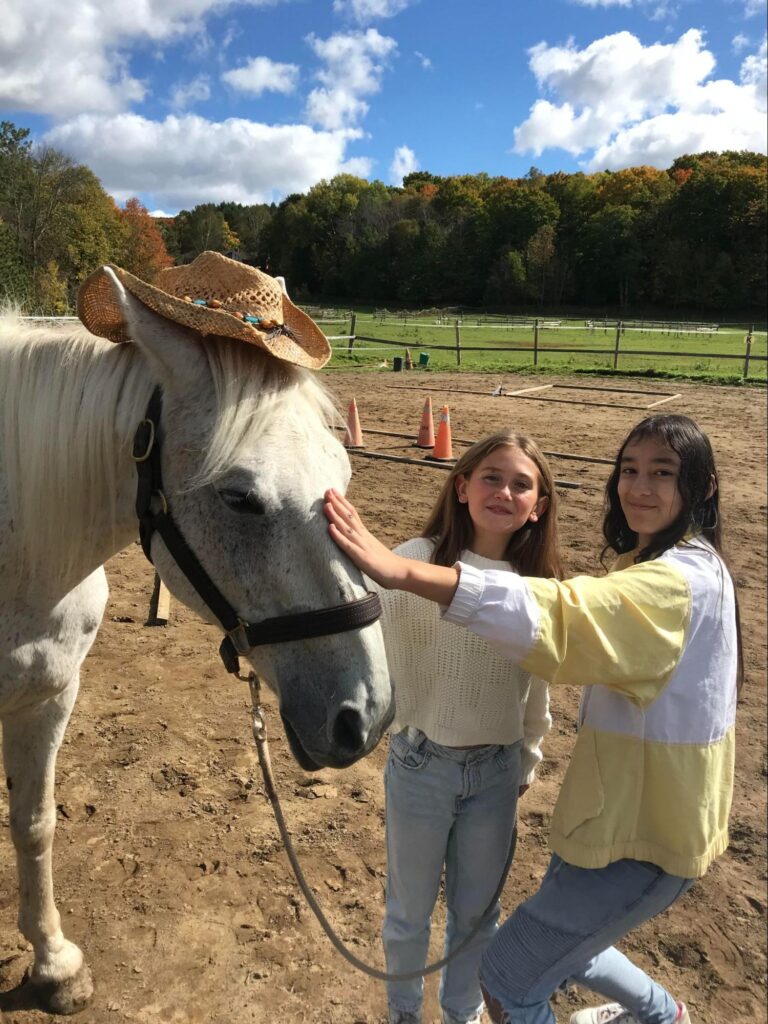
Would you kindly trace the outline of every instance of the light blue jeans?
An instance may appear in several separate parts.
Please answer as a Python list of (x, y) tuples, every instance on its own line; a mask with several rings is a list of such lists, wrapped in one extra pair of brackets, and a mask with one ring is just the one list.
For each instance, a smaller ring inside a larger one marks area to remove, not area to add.
[[(432, 916), (444, 864), (447, 914), (445, 952), (449, 953), (468, 935), (489, 904), (500, 880), (514, 837), (522, 742), (507, 746), (491, 745), (465, 750), (437, 745), (417, 730), (405, 730), (392, 736), (385, 777), (388, 873), (385, 916), (382, 934), (388, 972), (405, 972), (425, 967)], [(498, 902), (474, 940), (442, 972), (439, 999), (448, 1024), (463, 1024), (479, 1010), (483, 1002), (478, 979), (480, 956), (496, 930), (500, 910)], [(423, 996), (423, 980), (388, 983), (389, 1010), (420, 1013)]]
[(555, 1017), (548, 1000), (555, 990), (570, 979), (629, 1009), (641, 1024), (674, 1024), (678, 1006), (671, 995), (611, 945), (639, 925), (662, 912), (690, 888), (694, 880), (675, 876), (650, 863), (624, 859), (600, 869), (584, 869), (567, 864), (554, 854), (538, 891), (518, 908), (502, 926), (483, 956), (480, 975), (484, 990), (498, 1005), (492, 1008), (495, 1018), (506, 1024), (555, 1024)]

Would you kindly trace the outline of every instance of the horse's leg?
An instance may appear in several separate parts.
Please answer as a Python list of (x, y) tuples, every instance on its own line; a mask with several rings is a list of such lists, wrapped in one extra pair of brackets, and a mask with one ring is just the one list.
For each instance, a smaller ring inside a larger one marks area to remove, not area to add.
[(28, 982), (37, 989), (41, 1005), (50, 1013), (70, 1014), (82, 1009), (91, 997), (93, 989), (90, 973), (80, 949), (63, 936), (59, 913), (54, 902), (51, 858), (55, 824), (54, 780), (56, 758), (77, 693), (79, 680), (77, 676), (65, 690), (40, 704), (8, 716), (3, 721), (3, 748), (9, 800), (11, 833), (17, 856), (19, 887), (19, 929), (34, 948), (34, 962)]

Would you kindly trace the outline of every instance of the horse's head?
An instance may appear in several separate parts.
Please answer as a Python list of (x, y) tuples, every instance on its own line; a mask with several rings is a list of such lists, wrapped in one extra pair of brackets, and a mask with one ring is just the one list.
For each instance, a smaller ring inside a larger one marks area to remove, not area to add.
[[(245, 342), (201, 335), (156, 314), (113, 279), (130, 337), (146, 358), (149, 376), (163, 388), (163, 409), (160, 430), (164, 492), (174, 520), (203, 568), (243, 621), (252, 623), (283, 614), (316, 610), (357, 599), (366, 594), (362, 576), (329, 539), (322, 510), (323, 493), (331, 486), (345, 491), (351, 473), (346, 452), (327, 426), (333, 406), (311, 372), (283, 362)], [(373, 749), (392, 718), (392, 697), (381, 633), (378, 623), (365, 628), (306, 640), (295, 640), (254, 648), (248, 656), (254, 668), (275, 690), (292, 751), (304, 769), (347, 766)], [(210, 621), (215, 621), (168, 551), (161, 537), (153, 536), (152, 557), (172, 593)]]

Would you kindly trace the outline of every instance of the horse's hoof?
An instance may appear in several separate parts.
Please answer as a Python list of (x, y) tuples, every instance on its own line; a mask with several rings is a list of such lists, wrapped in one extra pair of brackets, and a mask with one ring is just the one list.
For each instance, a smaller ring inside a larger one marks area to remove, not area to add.
[(46, 1012), (59, 1015), (70, 1015), (78, 1013), (86, 1007), (90, 1001), (93, 994), (93, 984), (91, 974), (87, 964), (83, 963), (77, 973), (70, 978), (60, 982), (46, 982), (36, 983), (32, 977), (28, 983), (34, 991), (40, 1008)]

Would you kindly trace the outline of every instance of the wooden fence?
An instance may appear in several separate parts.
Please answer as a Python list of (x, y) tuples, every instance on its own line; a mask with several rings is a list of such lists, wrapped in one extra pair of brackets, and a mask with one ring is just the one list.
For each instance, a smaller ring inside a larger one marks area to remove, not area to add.
[[(751, 362), (768, 362), (768, 356), (752, 354), (753, 328), (745, 336), (745, 353), (670, 351), (651, 350), (621, 347), (628, 327), (621, 320), (610, 326), (616, 333), (611, 347), (572, 347), (546, 346), (541, 343), (540, 332), (551, 325), (551, 321), (533, 319), (533, 345), (495, 345), (465, 347), (464, 351), (479, 352), (532, 352), (534, 366), (539, 365), (539, 358), (542, 353), (551, 352), (559, 354), (604, 354), (612, 358), (613, 369), (618, 369), (621, 356), (637, 356), (736, 360), (742, 363), (742, 378), (748, 379)], [(347, 353), (352, 354), (355, 342), (368, 342), (403, 348), (414, 348), (413, 342), (355, 334), (355, 319), (353, 315), (349, 335), (341, 336), (348, 341)], [(462, 360), (462, 324), (457, 317), (454, 323), (454, 343), (450, 345), (418, 342), (419, 349), (455, 352), (456, 364), (460, 367)]]
[[(594, 324), (615, 330), (613, 346), (595, 348), (548, 346), (541, 344), (540, 331), (554, 327), (554, 323), (549, 319), (534, 318), (532, 322), (533, 334), (533, 345), (466, 346), (465, 351), (478, 352), (532, 352), (534, 366), (538, 366), (540, 354), (550, 352), (561, 354), (604, 354), (612, 357), (614, 370), (618, 368), (620, 356), (636, 356), (736, 360), (742, 362), (742, 377), (746, 380), (749, 376), (750, 364), (754, 362), (768, 362), (768, 356), (752, 354), (754, 327), (750, 328), (745, 337), (745, 353), (732, 353), (646, 350), (622, 347), (622, 339), (628, 330), (655, 330), (648, 327), (649, 322), (644, 322), (642, 327), (634, 326), (639, 321), (595, 321)], [(365, 335), (356, 335), (356, 314), (351, 311), (348, 315), (349, 333), (330, 336), (328, 341), (347, 341), (347, 354), (352, 354), (355, 342), (368, 342), (406, 349), (413, 347), (413, 343)], [(419, 342), (419, 349), (450, 351), (455, 352), (456, 364), (460, 367), (462, 360), (462, 321), (457, 317), (454, 321), (454, 344), (448, 345)], [(42, 322), (77, 321), (77, 317), (36, 317), (28, 316), (20, 319)], [(675, 325), (663, 322), (663, 333), (672, 333), (673, 327), (690, 327), (703, 325)], [(332, 323), (346, 322), (338, 319)], [(592, 331), (587, 325), (584, 329)]]

